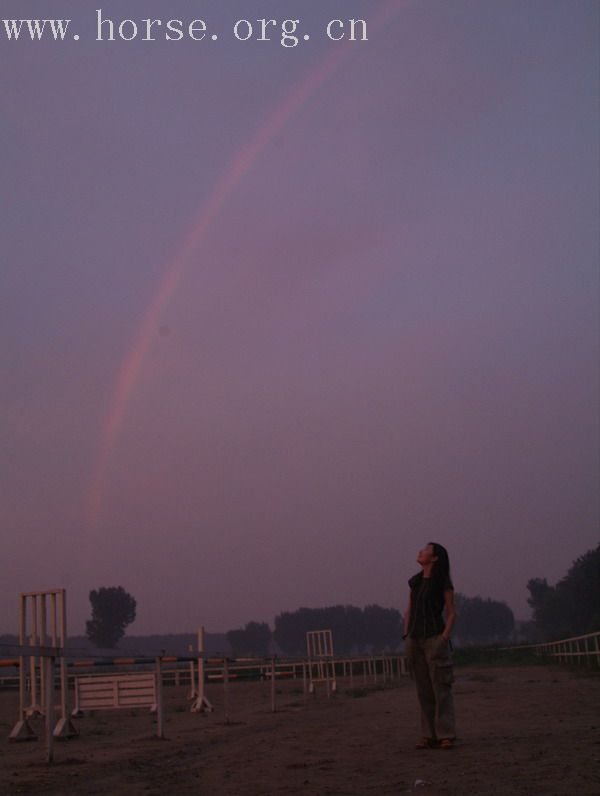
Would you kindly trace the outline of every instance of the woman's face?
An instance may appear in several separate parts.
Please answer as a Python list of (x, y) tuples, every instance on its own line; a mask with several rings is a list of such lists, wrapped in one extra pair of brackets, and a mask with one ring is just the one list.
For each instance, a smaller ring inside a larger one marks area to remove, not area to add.
[(428, 543), (425, 547), (420, 550), (416, 559), (419, 564), (423, 566), (434, 562), (437, 560), (437, 556), (435, 556), (432, 545)]

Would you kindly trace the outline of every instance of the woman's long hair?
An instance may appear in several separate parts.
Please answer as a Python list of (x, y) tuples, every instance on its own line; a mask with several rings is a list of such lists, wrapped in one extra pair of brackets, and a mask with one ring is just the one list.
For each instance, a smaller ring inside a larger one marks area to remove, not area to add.
[(437, 587), (443, 589), (448, 582), (451, 582), (450, 573), (450, 565), (448, 552), (441, 544), (430, 542), (433, 549), (433, 553), (438, 558), (433, 567), (431, 577)]

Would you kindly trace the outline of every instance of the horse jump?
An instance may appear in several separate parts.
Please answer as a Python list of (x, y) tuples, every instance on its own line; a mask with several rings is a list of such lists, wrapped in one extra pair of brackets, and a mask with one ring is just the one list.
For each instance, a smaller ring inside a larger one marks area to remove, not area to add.
[[(49, 721), (49, 702), (47, 694), (54, 691), (54, 657), (59, 659), (60, 685), (60, 718), (52, 730), (54, 737), (71, 737), (77, 734), (68, 716), (67, 697), (68, 686), (65, 654), (66, 632), (66, 589), (21, 593), (19, 600), (19, 718), (8, 738), (13, 741), (29, 740), (36, 737), (28, 721), (31, 716), (46, 715)], [(29, 683), (27, 679), (27, 661), (29, 665)], [(28, 613), (30, 620), (30, 628), (28, 633)]]

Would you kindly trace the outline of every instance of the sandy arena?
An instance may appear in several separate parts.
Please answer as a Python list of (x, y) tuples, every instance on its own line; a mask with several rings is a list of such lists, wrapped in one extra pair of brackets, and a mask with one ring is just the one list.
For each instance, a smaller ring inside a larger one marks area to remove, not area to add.
[(13, 794), (145, 794), (195, 794), (199, 796), (266, 796), (271, 794), (364, 795), (390, 796), (404, 793), (437, 794), (600, 794), (600, 676), (551, 667), (530, 666), (498, 668), (458, 668), (455, 691), (460, 738), (454, 751), (415, 751), (414, 743), (419, 734), (417, 705), (412, 682), (407, 679), (384, 689), (363, 689), (358, 681), (354, 693), (342, 681), (338, 695), (328, 701), (323, 693), (304, 702), (300, 683), (278, 684), (278, 712), (271, 713), (268, 683), (231, 684), (229, 725), (224, 724), (222, 686), (213, 683), (206, 693), (216, 707), (214, 714), (190, 714), (186, 687), (165, 688), (165, 740), (155, 738), (153, 718), (144, 711), (102, 712), (76, 721), (80, 737), (55, 744), (55, 763), (49, 767), (44, 762), (44, 740), (11, 744), (6, 740), (17, 715), (17, 693), (0, 692), (0, 729), (6, 738), (0, 746), (0, 794)]

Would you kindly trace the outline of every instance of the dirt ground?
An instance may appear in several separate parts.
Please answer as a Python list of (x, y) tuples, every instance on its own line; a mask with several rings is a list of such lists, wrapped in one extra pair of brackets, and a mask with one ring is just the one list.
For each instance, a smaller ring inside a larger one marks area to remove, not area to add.
[[(104, 712), (76, 720), (79, 738), (56, 743), (54, 765), (44, 763), (44, 740), (21, 743), (0, 742), (0, 794), (95, 794), (134, 795), (195, 794), (199, 796), (256, 796), (304, 794), (384, 796), (415, 792), (422, 794), (600, 794), (600, 676), (574, 672), (557, 667), (531, 666), (523, 667), (456, 669), (455, 697), (460, 739), (452, 751), (413, 749), (418, 732), (418, 711), (412, 682), (406, 678), (385, 688), (340, 682), (338, 694), (328, 701), (324, 693), (304, 700), (300, 683), (278, 683), (277, 713), (271, 713), (268, 683), (232, 683), (229, 696), (230, 723), (224, 722), (222, 685), (212, 684), (206, 693), (217, 708), (213, 714), (190, 714), (186, 688), (165, 688), (165, 740), (156, 739), (153, 718), (144, 711)], [(17, 717), (17, 695), (12, 692), (0, 693), (0, 731), (7, 737)]]

